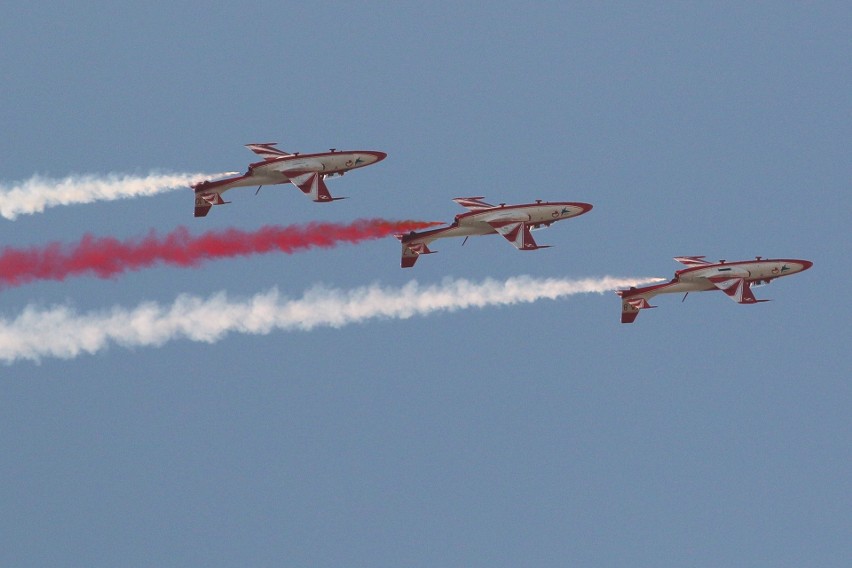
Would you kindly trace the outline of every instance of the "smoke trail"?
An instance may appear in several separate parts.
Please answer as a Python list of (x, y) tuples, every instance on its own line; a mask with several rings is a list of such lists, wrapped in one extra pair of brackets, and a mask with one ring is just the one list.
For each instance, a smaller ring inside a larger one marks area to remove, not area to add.
[(56, 242), (42, 246), (26, 248), (6, 247), (0, 251), (0, 288), (17, 286), (37, 280), (63, 280), (68, 276), (91, 275), (106, 279), (130, 270), (136, 270), (158, 264), (194, 267), (206, 260), (267, 253), (277, 251), (289, 254), (314, 247), (331, 248), (342, 242), (354, 243), (432, 226), (441, 223), (413, 221), (390, 221), (382, 219), (363, 219), (346, 224), (316, 222), (303, 225), (278, 226), (268, 225), (251, 232), (235, 229), (215, 230), (194, 236), (183, 226), (159, 238), (153, 231), (146, 237), (121, 241), (115, 238), (86, 235), (76, 244), (66, 245)]
[(46, 208), (62, 205), (80, 204), (152, 195), (180, 187), (187, 187), (191, 184), (202, 180), (225, 176), (236, 172), (215, 174), (160, 174), (152, 173), (146, 176), (137, 176), (116, 174), (71, 176), (61, 179), (46, 178), (36, 175), (28, 180), (11, 185), (0, 184), (0, 215), (11, 220), (16, 219), (18, 215), (40, 213)]
[(244, 300), (230, 301), (223, 291), (208, 298), (180, 295), (171, 306), (162, 306), (152, 302), (143, 303), (132, 309), (117, 307), (102, 311), (79, 314), (66, 305), (44, 309), (28, 306), (15, 320), (0, 319), (0, 360), (9, 363), (22, 359), (37, 361), (44, 357), (72, 358), (84, 353), (96, 353), (112, 343), (128, 347), (157, 346), (179, 337), (212, 344), (230, 332), (265, 335), (275, 330), (308, 331), (320, 326), (337, 328), (377, 318), (404, 319), (437, 312), (534, 302), (540, 299), (555, 299), (581, 293), (601, 293), (619, 288), (664, 280), (655, 278), (537, 279), (522, 275), (502, 282), (488, 279), (480, 283), (448, 279), (439, 285), (420, 286), (415, 280), (399, 289), (385, 288), (375, 285), (346, 291), (317, 286), (309, 290), (299, 299), (286, 299), (274, 288)]

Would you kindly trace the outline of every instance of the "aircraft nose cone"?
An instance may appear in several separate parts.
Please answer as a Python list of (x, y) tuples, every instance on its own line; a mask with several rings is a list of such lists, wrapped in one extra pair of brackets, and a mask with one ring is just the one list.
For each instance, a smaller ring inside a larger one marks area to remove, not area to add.
[(802, 267), (801, 271), (807, 270), (813, 266), (813, 262), (805, 260), (800, 260), (799, 262), (801, 263)]
[[(383, 152), (370, 150), (360, 150), (351, 152), (351, 154), (354, 159), (354, 167), (361, 167), (378, 163), (386, 158), (387, 154)], [(346, 165), (350, 167), (350, 164)]]

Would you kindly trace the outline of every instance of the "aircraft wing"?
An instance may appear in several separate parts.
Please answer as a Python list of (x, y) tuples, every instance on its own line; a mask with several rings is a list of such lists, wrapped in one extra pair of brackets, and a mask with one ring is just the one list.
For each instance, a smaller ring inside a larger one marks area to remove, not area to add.
[(751, 290), (749, 282), (744, 278), (715, 277), (707, 279), (734, 301), (743, 304), (750, 304), (769, 301), (767, 300), (757, 300)]
[(548, 248), (548, 246), (538, 246), (531, 234), (530, 225), (524, 222), (512, 221), (493, 221), (488, 223), (495, 231), (501, 235), (519, 250), (535, 250), (541, 248)]
[(333, 198), (327, 188), (322, 175), (317, 172), (309, 172), (287, 171), (285, 173), (291, 182), (314, 201), (319, 202), (325, 202), (344, 198)]

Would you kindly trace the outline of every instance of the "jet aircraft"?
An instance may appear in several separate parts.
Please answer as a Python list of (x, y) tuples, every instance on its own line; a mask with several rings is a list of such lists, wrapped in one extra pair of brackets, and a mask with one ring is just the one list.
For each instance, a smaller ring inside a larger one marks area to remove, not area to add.
[(348, 171), (376, 163), (386, 158), (386, 153), (375, 151), (339, 151), (333, 148), (328, 152), (311, 154), (289, 153), (274, 147), (278, 143), (257, 143), (245, 145), (253, 152), (262, 157), (263, 161), (250, 164), (246, 173), (235, 177), (212, 181), (208, 180), (192, 185), (195, 195), (195, 217), (205, 217), (212, 206), (228, 203), (222, 199), (222, 193), (235, 187), (258, 186), (278, 184), (290, 182), (316, 202), (328, 202), (344, 198), (334, 198), (330, 194), (324, 180), (333, 176), (341, 176)]
[(684, 293), (684, 300), (689, 292), (721, 290), (734, 301), (741, 304), (752, 304), (769, 301), (756, 299), (751, 288), (769, 283), (776, 278), (793, 274), (809, 269), (812, 265), (811, 261), (792, 259), (764, 259), (759, 256), (752, 260), (729, 262), (722, 260), (715, 264), (704, 260), (705, 256), (687, 256), (673, 258), (688, 267), (677, 271), (670, 282), (639, 288), (632, 288), (615, 292), (622, 298), (622, 323), (633, 323), (641, 309), (658, 307), (648, 304), (651, 297), (665, 293)]
[(549, 227), (552, 223), (581, 215), (592, 209), (592, 205), (586, 203), (566, 202), (544, 202), (540, 200), (530, 204), (511, 205), (501, 204), (496, 206), (483, 202), (484, 197), (460, 197), (452, 200), (470, 211), (455, 216), (454, 222), (448, 226), (430, 230), (395, 235), (402, 243), (401, 268), (413, 267), (420, 255), (436, 252), (429, 249), (428, 244), (439, 238), (456, 237), (467, 237), (475, 235), (500, 234), (519, 250), (533, 250), (549, 247), (537, 245), (531, 234), (531, 230)]

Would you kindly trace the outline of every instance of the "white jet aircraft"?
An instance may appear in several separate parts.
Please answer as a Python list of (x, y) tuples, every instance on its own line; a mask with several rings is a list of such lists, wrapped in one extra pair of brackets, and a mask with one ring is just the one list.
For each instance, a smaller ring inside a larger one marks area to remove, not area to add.
[(755, 260), (728, 262), (721, 260), (716, 264), (704, 260), (704, 256), (674, 257), (679, 262), (689, 267), (675, 272), (674, 278), (669, 283), (657, 284), (641, 288), (632, 288), (615, 292), (622, 298), (622, 323), (633, 323), (641, 309), (656, 308), (648, 302), (654, 296), (665, 293), (684, 293), (684, 300), (689, 292), (721, 290), (734, 301), (741, 304), (753, 304), (769, 301), (756, 299), (750, 287), (767, 284), (777, 278), (794, 274), (809, 269), (813, 263), (807, 260), (787, 259), (764, 259), (758, 256)]
[(278, 143), (258, 143), (245, 145), (252, 151), (262, 157), (264, 161), (250, 164), (246, 173), (236, 177), (212, 181), (204, 181), (191, 186), (195, 193), (195, 217), (205, 217), (212, 206), (230, 203), (223, 200), (221, 194), (232, 188), (250, 186), (260, 186), (287, 183), (292, 183), (313, 200), (317, 202), (328, 202), (344, 198), (334, 198), (330, 194), (324, 180), (333, 176), (341, 176), (350, 170), (367, 166), (378, 162), (386, 158), (386, 153), (375, 151), (339, 151), (333, 148), (329, 152), (310, 154), (288, 153), (274, 147)]
[(453, 198), (458, 204), (468, 209), (467, 213), (456, 215), (454, 222), (450, 226), (424, 231), (419, 233), (413, 232), (395, 235), (402, 243), (401, 268), (413, 267), (420, 255), (434, 253), (428, 247), (429, 243), (439, 238), (456, 237), (467, 237), (475, 235), (500, 234), (519, 250), (535, 250), (549, 247), (537, 245), (531, 234), (531, 230), (549, 227), (552, 223), (581, 215), (592, 209), (592, 205), (586, 203), (568, 202), (544, 202), (537, 199), (535, 203), (514, 205), (501, 204), (496, 206), (483, 202), (482, 197)]

